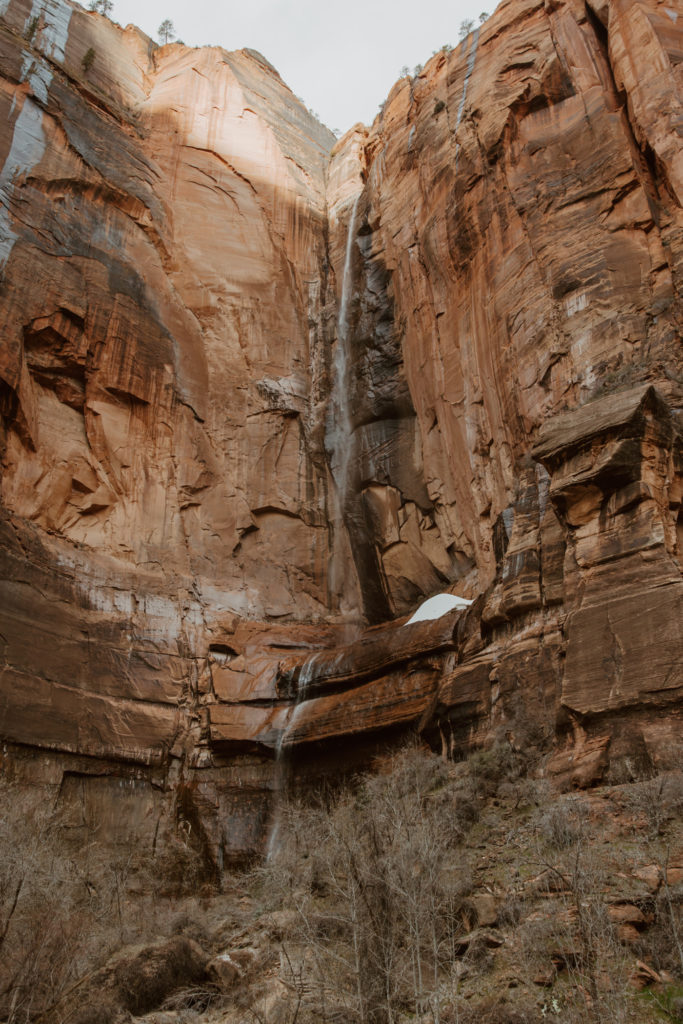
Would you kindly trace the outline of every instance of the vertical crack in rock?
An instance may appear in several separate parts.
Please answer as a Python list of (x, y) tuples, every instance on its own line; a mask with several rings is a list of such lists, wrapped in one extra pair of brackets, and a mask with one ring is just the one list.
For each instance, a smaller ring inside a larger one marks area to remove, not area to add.
[[(480, 26), (477, 26), (471, 36), (471, 43), (468, 38), (468, 44), (470, 48), (463, 86), (462, 94), (458, 108), (453, 133), (455, 137), (460, 125), (466, 103), (468, 86), (474, 68), (477, 52), (480, 30)], [(457, 174), (458, 161), (460, 145), (456, 138), (455, 159), (455, 173)]]

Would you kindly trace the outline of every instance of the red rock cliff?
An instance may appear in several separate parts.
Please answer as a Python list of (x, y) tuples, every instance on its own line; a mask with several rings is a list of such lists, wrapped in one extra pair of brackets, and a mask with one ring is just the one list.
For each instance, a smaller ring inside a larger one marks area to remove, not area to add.
[[(555, 735), (554, 770), (563, 778), (589, 782), (625, 753), (662, 759), (676, 739), (681, 687), (680, 354), (683, 162), (680, 139), (683, 15), (657, 0), (504, 0), (493, 17), (452, 52), (437, 54), (417, 78), (397, 83), (372, 129), (356, 128), (336, 145), (258, 53), (155, 45), (63, 0), (0, 0), (0, 250), (3, 659), (0, 718), (7, 772), (52, 787), (74, 821), (108, 823), (114, 836), (148, 834), (180, 813), (194, 824), (216, 862), (259, 845), (268, 813), (274, 750), (282, 744), (320, 767), (418, 723), (432, 741), (454, 751), (503, 729), (517, 743), (529, 721)], [(447, 586), (476, 601), (467, 614), (454, 612), (437, 627), (384, 626), (358, 638), (361, 619), (388, 623)]]

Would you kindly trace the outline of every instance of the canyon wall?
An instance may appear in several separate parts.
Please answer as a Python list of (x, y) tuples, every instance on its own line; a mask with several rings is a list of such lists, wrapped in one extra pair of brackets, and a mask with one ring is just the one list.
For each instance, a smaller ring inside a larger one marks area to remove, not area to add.
[[(74, 830), (98, 827), (111, 842), (150, 841), (182, 819), (216, 865), (261, 847), (284, 776), (278, 755), (305, 778), (351, 765), (414, 727), (453, 757), (504, 732), (514, 744), (541, 738), (552, 746), (547, 768), (562, 784), (589, 784), (628, 758), (650, 763), (670, 759), (681, 724), (681, 308), (683, 159), (680, 140), (683, 14), (658, 0), (509, 0), (452, 52), (439, 51), (418, 76), (397, 82), (372, 128), (357, 126), (336, 143), (257, 52), (156, 45), (64, 0), (0, 0), (0, 250), (2, 531), (0, 731), (4, 774), (26, 785), (46, 785)], [(475, 602), (435, 623), (403, 624), (423, 598), (448, 588)]]
[(304, 109), (260, 54), (168, 46), (160, 50), (141, 34), (59, 0), (36, 3), (13, 0), (2, 5), (2, 125), (2, 283), (3, 625), (2, 734), (20, 747), (19, 763), (33, 772), (32, 747), (59, 752), (45, 771), (60, 793), (104, 790), (119, 772), (153, 795), (173, 776), (175, 787), (202, 757), (211, 726), (207, 704), (226, 689), (218, 673), (233, 650), (225, 645), (240, 620), (320, 621), (337, 599), (328, 593), (327, 474), (323, 446), (328, 321), (325, 176), (333, 136)]
[(436, 53), (417, 78), (398, 81), (371, 130), (358, 125), (333, 151), (329, 189), (334, 265), (340, 265), (346, 200), (339, 190), (355, 161), (363, 183), (359, 207), (350, 387), (355, 418), (358, 521), (374, 551), (374, 579), (365, 582), (366, 610), (379, 619), (402, 613), (424, 593), (454, 582), (467, 597), (482, 595), (473, 636), (435, 688), (431, 725), (452, 752), (499, 727), (512, 736), (532, 718), (568, 740), (553, 766), (568, 777), (599, 776), (609, 761), (636, 749), (644, 759), (661, 757), (675, 739), (682, 682), (680, 409), (681, 405), (681, 74), (683, 18), (667, 3), (531, 2), (505, 2), (453, 52)]

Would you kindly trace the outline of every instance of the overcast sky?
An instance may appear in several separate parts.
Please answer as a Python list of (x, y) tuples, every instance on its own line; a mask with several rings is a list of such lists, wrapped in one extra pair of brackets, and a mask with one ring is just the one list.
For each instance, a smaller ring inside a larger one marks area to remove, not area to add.
[(132, 22), (156, 40), (159, 24), (165, 17), (173, 20), (177, 35), (188, 45), (220, 45), (230, 50), (249, 46), (261, 52), (277, 69), (287, 84), (329, 128), (344, 131), (358, 120), (370, 124), (403, 66), (426, 62), (434, 50), (447, 43), (457, 45), (459, 24), (466, 18), (477, 20), (482, 10), (493, 11), (495, 2), (483, 7), (477, 5), (490, 0), (342, 0), (333, 4), (322, 0), (235, 0), (231, 3), (211, 0), (114, 0), (113, 19), (124, 26)]

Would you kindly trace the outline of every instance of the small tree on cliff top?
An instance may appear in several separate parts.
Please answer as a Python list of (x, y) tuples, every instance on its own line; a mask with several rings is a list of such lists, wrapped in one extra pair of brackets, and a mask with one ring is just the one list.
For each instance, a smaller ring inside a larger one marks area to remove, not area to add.
[(113, 9), (113, 0), (91, 0), (89, 6), (89, 10), (97, 12), (109, 17)]
[(158, 29), (158, 34), (160, 41), (163, 45), (167, 44), (175, 39), (175, 29), (172, 20), (167, 18), (163, 20)]

